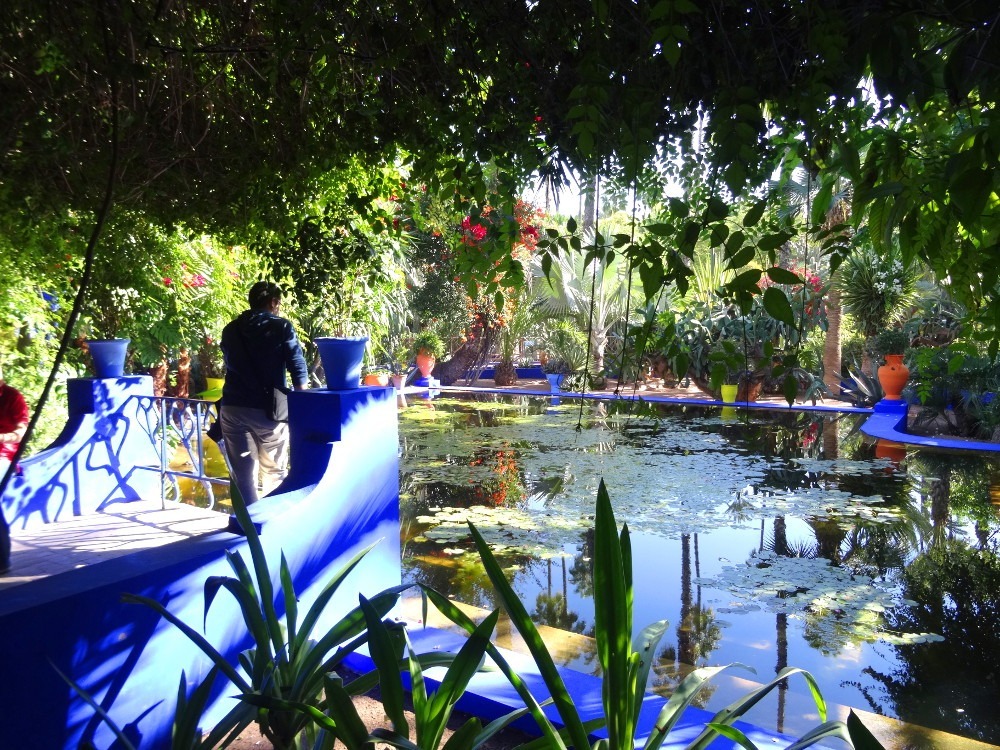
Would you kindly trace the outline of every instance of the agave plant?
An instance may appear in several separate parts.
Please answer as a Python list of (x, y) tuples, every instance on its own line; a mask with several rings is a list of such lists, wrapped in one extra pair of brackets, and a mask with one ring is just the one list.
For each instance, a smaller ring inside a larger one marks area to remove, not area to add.
[[(216, 669), (229, 680), (241, 696), (270, 696), (294, 703), (315, 703), (323, 689), (325, 676), (367, 640), (366, 613), (358, 606), (322, 634), (314, 635), (314, 630), (331, 598), (374, 545), (362, 550), (347, 562), (322, 589), (305, 615), (300, 620), (296, 594), (287, 561), (282, 553), (280, 567), (280, 593), (285, 609), (284, 622), (278, 614), (272, 577), (258, 534), (235, 485), (233, 509), (245, 533), (253, 567), (252, 572), (239, 554), (227, 552), (227, 559), (236, 576), (214, 576), (205, 581), (206, 615), (217, 594), (224, 589), (236, 599), (254, 646), (239, 655), (240, 671), (199, 632), (154, 599), (126, 593), (122, 599), (149, 606), (182, 631), (213, 663)], [(240, 701), (209, 734), (205, 742), (218, 743), (235, 736), (254, 721), (278, 750), (298, 747), (300, 742), (311, 748), (317, 729), (309, 717), (296, 709), (263, 708), (248, 701)], [(392, 608), (406, 585), (385, 590), (372, 598), (369, 608), (384, 617)]]
[[(528, 712), (527, 708), (508, 713), (485, 726), (477, 717), (471, 717), (445, 742), (444, 735), (455, 706), (464, 693), (472, 677), (480, 670), (485, 653), (497, 651), (490, 641), (499, 613), (495, 610), (477, 626), (473, 625), (470, 637), (456, 654), (436, 653), (415, 655), (404, 625), (397, 623), (386, 623), (372, 605), (362, 595), (361, 604), (369, 631), (369, 650), (376, 670), (346, 684), (337, 675), (328, 675), (325, 680), (325, 700), (319, 705), (287, 701), (268, 696), (248, 696), (246, 700), (264, 708), (297, 711), (311, 720), (324, 734), (318, 744), (323, 747), (332, 747), (334, 738), (349, 750), (374, 750), (377, 744), (387, 744), (407, 750), (436, 750), (440, 748), (474, 750)], [(392, 729), (378, 728), (369, 733), (350, 698), (373, 689), (377, 683), (384, 709)], [(414, 720), (412, 730), (404, 712), (403, 672), (409, 672)], [(429, 690), (423, 673), (428, 666), (447, 666), (447, 670), (436, 690)]]
[(884, 392), (877, 378), (865, 372), (863, 368), (855, 363), (853, 367), (849, 367), (848, 371), (853, 382), (849, 385), (844, 385), (842, 389), (843, 395), (849, 399), (854, 406), (870, 407), (884, 398)]

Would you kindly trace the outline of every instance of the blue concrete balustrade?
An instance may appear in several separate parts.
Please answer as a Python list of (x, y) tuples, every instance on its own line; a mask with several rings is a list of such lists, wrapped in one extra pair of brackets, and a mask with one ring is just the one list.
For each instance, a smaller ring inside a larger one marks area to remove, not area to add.
[(148, 376), (125, 376), (111, 379), (70, 379), (67, 384), (68, 400), (68, 420), (59, 437), (45, 450), (23, 461), (20, 475), (13, 477), (2, 499), (4, 515), (16, 535), (17, 530), (100, 511), (115, 503), (159, 497), (159, 474), (159, 453), (154, 440), (156, 413), (152, 406), (152, 379)]
[[(84, 738), (109, 748), (115, 740), (90, 707), (65, 684), (53, 667), (65, 672), (92, 695), (143, 749), (168, 747), (177, 688), (183, 670), (192, 689), (209, 671), (210, 663), (179, 630), (146, 607), (121, 602), (123, 592), (157, 599), (235, 663), (237, 654), (251, 645), (238, 607), (230, 596), (220, 592), (205, 619), (203, 590), (207, 577), (233, 575), (224, 557), (228, 551), (250, 559), (243, 536), (222, 530), (8, 588), (0, 598), (0, 746), (21, 750), (75, 748)], [(291, 474), (277, 491), (251, 508), (276, 586), (281, 554), (286, 556), (303, 612), (342, 564), (370, 543), (377, 543), (327, 608), (319, 633), (357, 605), (359, 592), (369, 596), (400, 582), (399, 505), (396, 407), (394, 389), (371, 387), (335, 392), (319, 390), (290, 393)], [(70, 416), (65, 430), (51, 448), (24, 462), (23, 474), (1, 499), (15, 537), (21, 528), (103, 510), (114, 504), (159, 498), (159, 473), (137, 468), (159, 463), (155, 427), (142, 403), (151, 401), (151, 382), (142, 375), (105, 380), (81, 379), (70, 383)], [(206, 730), (234, 706), (234, 687), (221, 679), (203, 725)]]

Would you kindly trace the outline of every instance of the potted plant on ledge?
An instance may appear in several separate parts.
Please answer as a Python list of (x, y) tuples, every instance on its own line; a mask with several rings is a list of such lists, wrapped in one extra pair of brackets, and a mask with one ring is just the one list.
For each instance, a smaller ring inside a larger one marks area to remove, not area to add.
[(544, 365), (542, 365), (542, 370), (546, 377), (552, 391), (559, 391), (565, 378), (575, 372), (574, 368), (566, 359), (559, 357), (549, 357)]
[(417, 335), (412, 345), (412, 350), (416, 359), (416, 365), (422, 377), (425, 381), (430, 378), (437, 360), (444, 355), (444, 344), (438, 335), (432, 331), (424, 331)]
[(205, 381), (205, 392), (201, 394), (203, 398), (221, 398), (221, 391), (224, 384), (225, 374), (225, 367), (220, 346), (217, 340), (206, 333), (201, 342), (201, 346), (197, 354), (202, 376)]
[(387, 386), (389, 383), (389, 370), (381, 367), (367, 369), (362, 381), (365, 386)]
[(401, 390), (404, 386), (407, 378), (407, 374), (410, 367), (411, 346), (402, 343), (393, 350), (391, 368), (391, 374), (390, 379), (393, 385), (397, 390)]

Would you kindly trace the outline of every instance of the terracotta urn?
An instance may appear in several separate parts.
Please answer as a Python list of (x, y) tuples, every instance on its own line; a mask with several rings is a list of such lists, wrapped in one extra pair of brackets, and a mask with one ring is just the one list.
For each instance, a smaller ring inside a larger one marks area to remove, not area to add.
[(363, 380), (363, 384), (369, 386), (387, 386), (389, 383), (389, 375), (386, 373), (369, 373), (364, 376)]
[(878, 368), (878, 379), (884, 392), (884, 399), (901, 400), (902, 396), (902, 391), (906, 384), (909, 376), (909, 370), (903, 363), (903, 354), (885, 354), (886, 364)]
[(418, 370), (423, 378), (428, 378), (430, 377), (436, 363), (436, 358), (432, 355), (422, 350), (416, 354), (416, 365)]

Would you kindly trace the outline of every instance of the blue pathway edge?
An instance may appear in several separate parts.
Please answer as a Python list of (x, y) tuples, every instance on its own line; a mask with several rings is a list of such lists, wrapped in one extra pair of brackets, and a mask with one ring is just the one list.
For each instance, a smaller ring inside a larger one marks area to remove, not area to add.
[[(456, 707), (487, 722), (524, 707), (524, 703), (504, 675), (495, 668), (477, 673)], [(598, 677), (559, 666), (560, 673), (583, 722), (602, 717), (602, 680)], [(408, 632), (416, 653), (456, 653), (466, 640), (463, 635), (437, 628), (408, 624)], [(661, 746), (670, 749), (686, 747), (698, 736), (713, 716), (712, 712), (691, 706), (685, 712)], [(500, 648), (502, 654), (540, 702), (550, 695), (531, 656)], [(647, 693), (640, 712), (637, 745), (644, 743), (667, 699), (654, 693)], [(794, 743), (793, 738), (738, 721), (733, 724), (760, 747), (784, 748)], [(366, 651), (358, 650), (345, 659), (346, 666), (360, 674), (374, 670), (374, 663)], [(433, 667), (423, 672), (429, 691), (438, 687), (445, 674), (445, 667)], [(533, 718), (526, 716), (513, 723), (513, 727), (532, 735), (541, 735)], [(738, 744), (719, 736), (708, 746), (716, 750), (739, 748)], [(550, 704), (543, 709), (556, 728), (563, 726), (555, 707)], [(591, 733), (591, 741), (606, 737), (604, 729)]]
[[(708, 398), (675, 397), (659, 395), (654, 392), (636, 392), (626, 391), (619, 393), (612, 391), (569, 391), (565, 390), (553, 391), (547, 388), (505, 388), (450, 385), (452, 386), (436, 386), (431, 392), (434, 397), (442, 392), (455, 393), (482, 393), (517, 396), (581, 399), (608, 401), (631, 401), (670, 404), (682, 406), (729, 407), (740, 409), (749, 409), (783, 411), (806, 411), (871, 414), (873, 409), (865, 407), (856, 407), (844, 404), (832, 405), (805, 403), (790, 405), (768, 401), (760, 402), (725, 402)], [(409, 390), (419, 396), (422, 387), (415, 382), (415, 388)]]
[(911, 434), (906, 431), (908, 416), (908, 404), (903, 400), (883, 399), (875, 405), (873, 414), (864, 423), (861, 428), (862, 432), (872, 437), (904, 444), (937, 449), (969, 451), (1000, 452), (1000, 443), (944, 436), (927, 436)]

